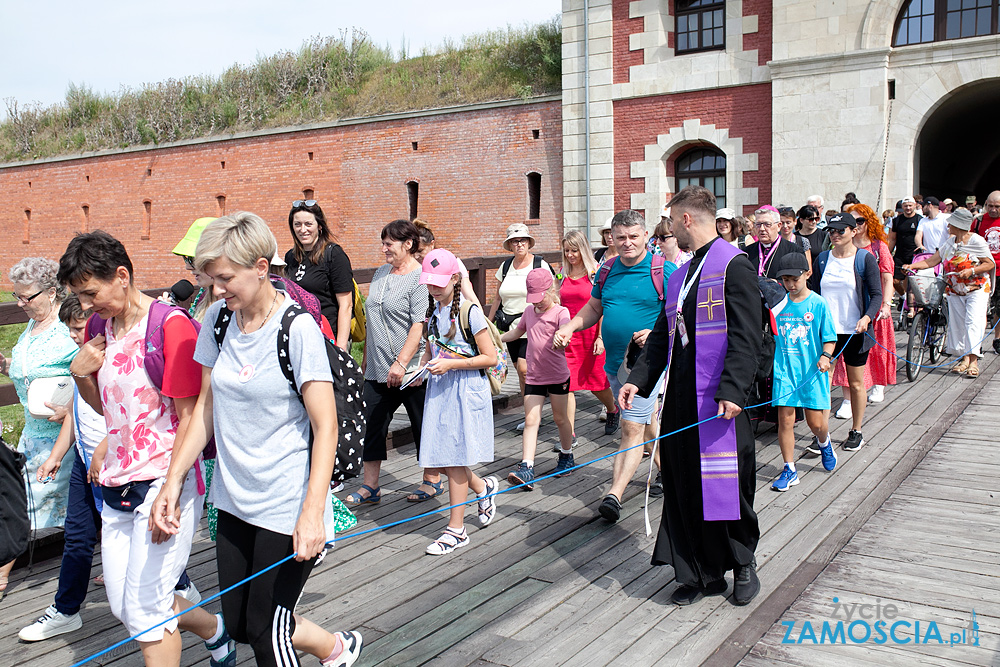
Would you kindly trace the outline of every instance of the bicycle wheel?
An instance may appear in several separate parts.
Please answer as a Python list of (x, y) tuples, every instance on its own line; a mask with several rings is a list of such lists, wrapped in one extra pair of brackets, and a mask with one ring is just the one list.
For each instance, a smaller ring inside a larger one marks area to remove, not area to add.
[(929, 359), (932, 365), (938, 364), (943, 358), (946, 344), (947, 332), (947, 324), (943, 309), (934, 315), (930, 325), (931, 329), (928, 342), (929, 352)]
[(927, 350), (925, 337), (929, 335), (927, 314), (923, 309), (916, 313), (910, 327), (906, 356), (907, 364), (906, 369), (907, 379), (911, 382), (915, 382), (922, 371), (922, 364)]

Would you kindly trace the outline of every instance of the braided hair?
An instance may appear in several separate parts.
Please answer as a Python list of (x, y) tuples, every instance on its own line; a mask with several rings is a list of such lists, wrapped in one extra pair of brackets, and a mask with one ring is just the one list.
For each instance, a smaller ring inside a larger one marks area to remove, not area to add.
[[(462, 278), (461, 274), (456, 274), (452, 277), (458, 277), (458, 281), (453, 288), (453, 296), (450, 315), (451, 325), (447, 334), (446, 338), (451, 339), (455, 336), (457, 323), (459, 317), (461, 305), (461, 286)], [(425, 317), (428, 323), (428, 330), (434, 316), (436, 306), (436, 301), (434, 297), (429, 294), (428, 301), (428, 308)]]

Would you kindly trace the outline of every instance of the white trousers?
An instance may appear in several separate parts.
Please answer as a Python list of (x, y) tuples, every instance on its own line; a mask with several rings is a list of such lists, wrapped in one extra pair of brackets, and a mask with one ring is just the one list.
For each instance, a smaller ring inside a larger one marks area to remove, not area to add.
[[(130, 635), (136, 635), (173, 616), (174, 588), (187, 563), (195, 530), (201, 517), (204, 496), (197, 493), (196, 476), (193, 470), (188, 473), (180, 494), (181, 525), (177, 534), (161, 544), (154, 544), (148, 526), (151, 506), (163, 484), (163, 478), (153, 481), (141, 506), (133, 512), (123, 512), (104, 504), (102, 515), (102, 557), (105, 588), (112, 613), (125, 625)], [(175, 632), (179, 620), (173, 620), (138, 637), (138, 641), (151, 642), (162, 640), (164, 631)]]
[(980, 289), (967, 295), (961, 296), (949, 294), (945, 296), (948, 308), (948, 325), (947, 336), (948, 350), (951, 354), (960, 355), (974, 354), (982, 358), (981, 343), (985, 334), (987, 309), (990, 296), (989, 292)]

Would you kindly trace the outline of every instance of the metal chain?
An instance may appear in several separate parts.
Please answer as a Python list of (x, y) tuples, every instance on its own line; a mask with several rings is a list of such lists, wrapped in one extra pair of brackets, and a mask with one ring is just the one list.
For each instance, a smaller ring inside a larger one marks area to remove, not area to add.
[(885, 144), (882, 171), (878, 195), (876, 201), (880, 207), (882, 204), (882, 196), (887, 166), (887, 161), (889, 137), (889, 133), (891, 125), (893, 99), (889, 100), (887, 123), (886, 121)]

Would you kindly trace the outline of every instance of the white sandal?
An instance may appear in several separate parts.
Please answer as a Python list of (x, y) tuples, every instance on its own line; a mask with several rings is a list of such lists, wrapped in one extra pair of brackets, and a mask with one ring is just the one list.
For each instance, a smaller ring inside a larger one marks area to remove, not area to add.
[(430, 544), (426, 549), (427, 555), (446, 555), (458, 548), (469, 544), (470, 540), (464, 527), (460, 532), (455, 530), (451, 527), (447, 527), (442, 535), (435, 541)]
[(491, 523), (495, 516), (496, 512), (496, 497), (495, 493), (500, 483), (496, 477), (491, 476), (484, 479), (486, 496), (479, 499), (478, 503), (479, 519), (481, 526), (485, 527)]

